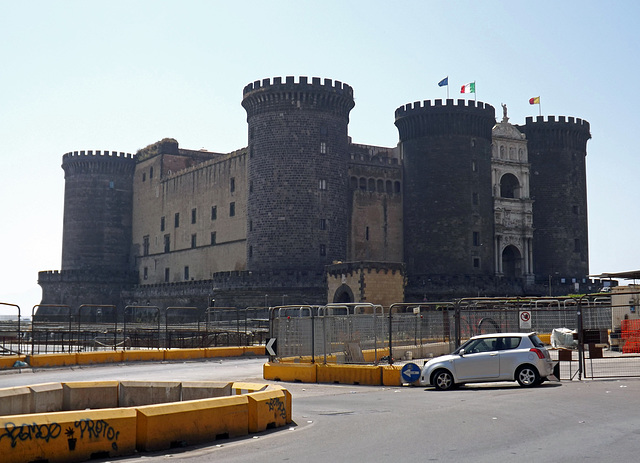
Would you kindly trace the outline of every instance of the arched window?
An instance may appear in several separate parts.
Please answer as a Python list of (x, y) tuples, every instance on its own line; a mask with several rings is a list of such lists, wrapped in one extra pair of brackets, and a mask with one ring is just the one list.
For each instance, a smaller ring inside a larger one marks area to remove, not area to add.
[(368, 182), (368, 191), (371, 192), (375, 192), (375, 180), (373, 179), (369, 179)]
[(520, 185), (518, 180), (516, 176), (512, 174), (506, 174), (501, 177), (500, 183), (500, 196), (503, 198), (520, 198)]
[(360, 178), (359, 181), (359, 189), (365, 191), (366, 191), (366, 179), (364, 178)]
[(386, 193), (390, 195), (393, 194), (393, 189), (391, 180), (387, 180), (386, 183)]
[(384, 193), (384, 183), (382, 179), (378, 179), (377, 182), (377, 192), (380, 193)]

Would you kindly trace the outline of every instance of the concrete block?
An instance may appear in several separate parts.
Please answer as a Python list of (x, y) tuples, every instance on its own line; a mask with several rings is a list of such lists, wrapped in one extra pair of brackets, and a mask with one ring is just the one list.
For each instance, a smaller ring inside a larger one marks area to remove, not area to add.
[(18, 415), (31, 413), (31, 390), (27, 387), (12, 387), (0, 389), (0, 416), (9, 415)]
[(31, 391), (31, 413), (59, 412), (63, 410), (63, 387), (61, 383), (45, 383), (43, 384), (32, 385), (28, 387)]
[(112, 350), (108, 351), (84, 352), (76, 354), (77, 365), (86, 365), (108, 363), (121, 363), (123, 360), (123, 351), (115, 351)]
[(308, 383), (313, 383), (317, 382), (316, 364), (269, 363), (265, 363), (263, 366), (263, 378), (267, 380)]
[(132, 407), (145, 405), (166, 403), (173, 402), (179, 402), (181, 398), (181, 382), (135, 381), (121, 381), (119, 391), (119, 405), (122, 407)]
[(235, 382), (231, 386), (232, 391), (231, 392), (232, 395), (236, 395), (249, 394), (249, 393), (262, 391), (267, 389), (269, 385), (262, 383)]
[(361, 365), (317, 365), (317, 383), (324, 383), (356, 384), (361, 385), (382, 385), (382, 376), (381, 367), (377, 366)]
[(163, 351), (165, 354), (164, 359), (168, 361), (182, 360), (197, 359), (201, 359), (205, 358), (205, 349), (190, 348), (188, 349), (171, 349)]
[(205, 351), (205, 358), (212, 358), (235, 357), (239, 357), (243, 355), (244, 351), (242, 347), (213, 347), (204, 349)]
[(139, 451), (152, 451), (212, 441), (219, 438), (231, 438), (248, 435), (248, 400), (246, 396), (225, 397), (167, 404), (142, 406), (137, 408), (138, 415), (137, 426), (137, 445)]
[(219, 397), (227, 397), (231, 395), (231, 389), (232, 383), (208, 381), (201, 381), (197, 382), (182, 382), (182, 401), (205, 399)]
[(22, 355), (12, 355), (10, 356), (4, 356), (0, 357), (0, 370), (10, 369), (14, 368), (14, 364), (18, 361), (26, 361), (26, 356)]
[(387, 365), (385, 366), (381, 366), (382, 370), (382, 384), (385, 386), (402, 386), (401, 372), (402, 366), (398, 365)]
[(46, 461), (50, 463), (68, 463), (107, 458), (130, 454), (135, 451), (136, 426), (136, 409), (108, 409), (98, 410), (35, 414), (27, 416), (0, 416), (0, 453), (3, 463), (20, 463), (38, 461)]
[(291, 415), (287, 413), (287, 404), (286, 395), (283, 390), (270, 390), (253, 393), (247, 395), (248, 401), (248, 424), (250, 433), (260, 432), (278, 427), (284, 426), (288, 423), (287, 418)]
[(28, 357), (28, 362), (33, 368), (42, 367), (54, 367), (76, 365), (77, 363), (77, 353), (58, 353), (56, 354), (45, 354), (33, 355)]
[(118, 407), (118, 381), (98, 381), (96, 382), (76, 382), (62, 383), (63, 389), (63, 410), (69, 410), (97, 409), (108, 408), (114, 408)]
[(123, 362), (150, 361), (164, 361), (165, 350), (127, 350), (123, 352)]

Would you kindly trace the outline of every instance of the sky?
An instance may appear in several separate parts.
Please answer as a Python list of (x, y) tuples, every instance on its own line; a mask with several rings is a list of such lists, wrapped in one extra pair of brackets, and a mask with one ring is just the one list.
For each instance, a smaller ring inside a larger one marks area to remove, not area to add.
[[(640, 269), (639, 216), (636, 206), (640, 203), (638, 134), (640, 119), (634, 83), (640, 74), (639, 2), (635, 0), (603, 2), (594, 0), (476, 1), (279, 0), (242, 2), (181, 0), (0, 1), (0, 238), (0, 303), (19, 305), (24, 316), (41, 300), (38, 271), (61, 269), (64, 182), (62, 155), (68, 151), (105, 150), (131, 153), (166, 137), (176, 138), (182, 148), (227, 152), (247, 146), (246, 114), (241, 104), (244, 85), (269, 77), (304, 76), (337, 79), (353, 86), (356, 105), (350, 115), (349, 134), (355, 143), (393, 147), (399, 142), (393, 111), (406, 103), (447, 98), (447, 87), (438, 87), (438, 81), (449, 76), (449, 98), (474, 98), (460, 93), (461, 85), (476, 82), (476, 99), (493, 105), (501, 119), (501, 103), (506, 103), (511, 124), (524, 124), (526, 116), (572, 116), (590, 121), (592, 137), (587, 146), (587, 168), (590, 270), (592, 274)], [(0, 305), (0, 314), (16, 314), (16, 308)], [(528, 104), (530, 97), (540, 96), (541, 106)]]

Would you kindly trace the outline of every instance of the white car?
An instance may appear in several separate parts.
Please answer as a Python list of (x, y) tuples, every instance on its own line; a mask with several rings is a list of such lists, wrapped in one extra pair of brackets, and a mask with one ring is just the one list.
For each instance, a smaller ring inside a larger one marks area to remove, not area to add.
[(494, 333), (476, 336), (471, 338), (452, 353), (429, 360), (423, 367), (419, 381), (420, 386), (433, 386), (439, 390), (447, 390), (465, 383), (508, 381), (516, 381), (523, 387), (537, 386), (549, 377), (553, 377), (553, 363), (547, 350), (535, 333)]

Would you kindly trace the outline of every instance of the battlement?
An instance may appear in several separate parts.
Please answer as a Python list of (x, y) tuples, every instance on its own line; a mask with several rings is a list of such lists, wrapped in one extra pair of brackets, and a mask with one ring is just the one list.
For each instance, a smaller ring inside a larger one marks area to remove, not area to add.
[(63, 156), (63, 162), (78, 159), (103, 158), (113, 158), (130, 159), (134, 159), (135, 155), (128, 153), (113, 151), (103, 150), (105, 151), (97, 150), (95, 152), (92, 150), (85, 151), (76, 151), (65, 153)]
[(526, 117), (526, 125), (532, 125), (543, 124), (549, 126), (556, 124), (573, 125), (584, 130), (589, 131), (590, 129), (590, 124), (585, 120), (579, 118), (560, 116), (556, 117), (556, 116), (551, 115), (546, 117), (546, 121), (544, 116), (536, 116), (535, 122), (533, 116)]
[(442, 99), (437, 99), (432, 102), (431, 100), (418, 101), (404, 105), (396, 109), (395, 114), (396, 119), (403, 117), (417, 114), (442, 110), (459, 110), (470, 111), (477, 110), (478, 112), (491, 111), (495, 114), (495, 110), (493, 106), (483, 102), (473, 100), (457, 99), (459, 100), (449, 99), (445, 100), (444, 105)]
[(258, 80), (245, 86), (243, 92), (243, 96), (255, 91), (262, 90), (270, 90), (272, 89), (280, 91), (285, 90), (294, 90), (299, 91), (308, 89), (311, 90), (322, 90), (343, 93), (348, 97), (353, 98), (353, 91), (352, 87), (339, 81), (325, 78), (322, 83), (320, 77), (313, 77), (310, 83), (307, 76), (300, 76), (297, 83), (294, 76), (287, 76), (284, 83), (281, 77), (274, 77), (273, 80), (266, 78), (261, 81)]

